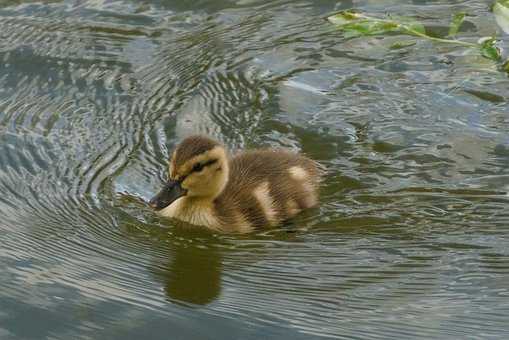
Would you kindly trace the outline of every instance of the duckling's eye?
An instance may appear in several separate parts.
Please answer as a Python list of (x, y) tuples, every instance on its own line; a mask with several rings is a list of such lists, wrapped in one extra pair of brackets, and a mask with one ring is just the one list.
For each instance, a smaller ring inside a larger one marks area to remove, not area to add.
[(204, 165), (200, 163), (198, 163), (194, 165), (192, 169), (193, 172), (199, 172), (203, 169)]

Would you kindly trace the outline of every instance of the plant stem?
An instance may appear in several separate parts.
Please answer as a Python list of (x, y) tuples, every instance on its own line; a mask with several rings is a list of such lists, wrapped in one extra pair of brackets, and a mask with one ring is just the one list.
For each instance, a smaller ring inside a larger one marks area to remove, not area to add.
[(433, 37), (427, 35), (410, 29), (408, 29), (403, 26), (403, 27), (407, 32), (420, 37), (430, 40), (438, 42), (446, 43), (450, 43), (464, 46), (469, 47), (478, 47), (479, 45), (475, 43), (466, 42), (458, 40), (449, 39), (445, 39)]

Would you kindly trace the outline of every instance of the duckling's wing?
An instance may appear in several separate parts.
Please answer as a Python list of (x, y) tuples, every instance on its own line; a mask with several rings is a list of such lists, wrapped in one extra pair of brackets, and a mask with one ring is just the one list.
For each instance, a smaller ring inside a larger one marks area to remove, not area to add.
[(229, 181), (223, 192), (221, 199), (223, 207), (233, 210), (253, 227), (259, 227), (278, 224), (290, 218), (302, 210), (316, 205), (318, 201), (318, 187), (322, 171), (317, 163), (303, 156), (283, 150), (271, 149), (257, 150), (241, 153), (231, 159)]

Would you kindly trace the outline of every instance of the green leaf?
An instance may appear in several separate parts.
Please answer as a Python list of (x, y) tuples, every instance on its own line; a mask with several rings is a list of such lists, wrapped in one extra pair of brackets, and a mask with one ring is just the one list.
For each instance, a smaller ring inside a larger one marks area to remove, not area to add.
[(453, 17), (453, 19), (450, 25), (449, 32), (448, 36), (454, 37), (458, 32), (463, 22), (466, 15), (466, 14), (461, 12), (456, 14)]
[(363, 18), (361, 15), (355, 12), (348, 10), (347, 11), (343, 11), (328, 17), (327, 20), (333, 24), (340, 26), (356, 21)]
[(414, 41), (399, 41), (401, 42), (396, 42), (392, 44), (389, 48), (393, 50), (401, 49), (415, 45), (417, 43)]
[(489, 59), (496, 61), (500, 61), (502, 57), (501, 54), (501, 50), (497, 45), (497, 41), (495, 38), (491, 37), (484, 37), (486, 38), (481, 38), (479, 41), (481, 53), (483, 56)]
[(498, 0), (493, 4), (492, 9), (493, 13), (495, 17), (495, 20), (498, 25), (502, 30), (504, 33), (509, 34), (509, 0)]
[(403, 33), (414, 35), (422, 35), (426, 34), (426, 31), (424, 25), (417, 21), (412, 18), (399, 16), (395, 16), (391, 15), (390, 18), (391, 20), (400, 24), (400, 27)]
[(393, 22), (376, 21), (368, 20), (363, 20), (361, 21), (355, 22), (344, 25), (343, 28), (346, 31), (354, 31), (362, 35), (378, 35), (393, 31), (397, 31), (399, 28), (398, 24)]
[(415, 32), (422, 34), (426, 34), (425, 26), (417, 22), (415, 22), (410, 24), (405, 24), (404, 27), (407, 31), (413, 34), (415, 34)]
[(369, 17), (359, 13), (351, 11), (344, 11), (328, 17), (327, 20), (337, 26), (345, 32), (345, 37), (359, 36), (364, 35), (379, 35), (391, 32), (401, 32), (407, 34), (415, 34), (416, 31), (420, 34), (424, 34), (425, 30), (423, 25), (408, 18), (398, 18), (398, 20), (384, 19)]

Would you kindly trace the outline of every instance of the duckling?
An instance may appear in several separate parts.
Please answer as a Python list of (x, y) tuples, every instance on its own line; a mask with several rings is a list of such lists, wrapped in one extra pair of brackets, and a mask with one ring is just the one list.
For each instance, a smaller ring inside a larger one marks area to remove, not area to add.
[(318, 163), (304, 156), (280, 149), (258, 149), (242, 152), (230, 158), (221, 143), (204, 136), (196, 135), (185, 138), (175, 149), (169, 162), (169, 179), (160, 192), (150, 200), (150, 205), (162, 216), (178, 219), (196, 225), (204, 226), (217, 231), (247, 233), (259, 228), (276, 226), (291, 218), (303, 210), (318, 205), (318, 187), (324, 170)]

